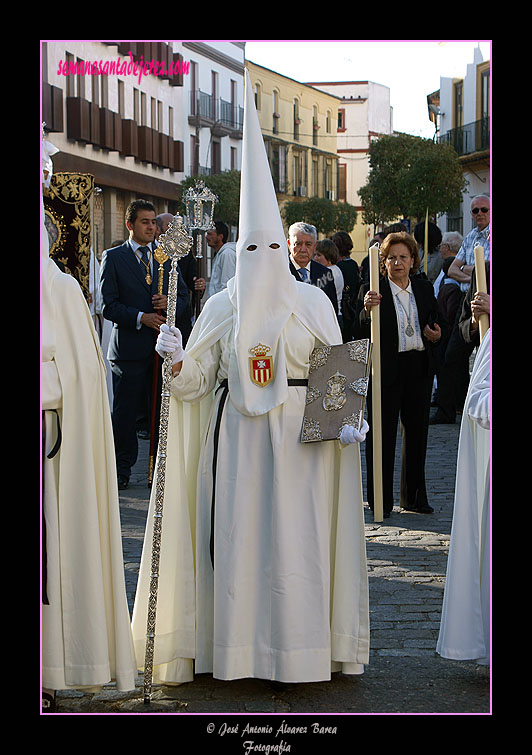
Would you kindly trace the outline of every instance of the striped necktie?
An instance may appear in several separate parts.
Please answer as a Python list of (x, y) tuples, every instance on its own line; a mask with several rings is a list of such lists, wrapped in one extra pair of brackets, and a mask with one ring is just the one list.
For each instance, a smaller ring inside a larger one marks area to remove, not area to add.
[(299, 274), (303, 282), (308, 283), (308, 272), (306, 268), (300, 268), (299, 270)]

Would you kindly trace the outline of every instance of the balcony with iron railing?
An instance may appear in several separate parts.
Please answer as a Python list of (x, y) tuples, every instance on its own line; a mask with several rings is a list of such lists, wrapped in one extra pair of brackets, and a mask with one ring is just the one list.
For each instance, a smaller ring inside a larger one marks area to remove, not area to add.
[(480, 152), (484, 152), (490, 150), (490, 117), (485, 117), (476, 121), (450, 130), (440, 136), (438, 140), (442, 143), (447, 143), (451, 145), (460, 157)]
[(198, 90), (191, 93), (189, 121), (190, 125), (208, 126), (220, 136), (228, 135), (234, 138), (242, 138), (243, 120), (243, 108), (220, 98), (215, 98), (210, 94)]

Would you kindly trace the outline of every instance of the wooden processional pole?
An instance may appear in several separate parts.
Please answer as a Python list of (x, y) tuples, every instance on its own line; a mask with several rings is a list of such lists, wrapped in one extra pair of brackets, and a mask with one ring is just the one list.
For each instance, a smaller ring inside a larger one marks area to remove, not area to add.
[(428, 262), (428, 209), (427, 207), (425, 220), (424, 237), (424, 272), (427, 276)]
[[(372, 354), (371, 372), (372, 382), (372, 428), (373, 456), (373, 506), (374, 522), (383, 522), (382, 460), (382, 434), (381, 411), (381, 365), (380, 342), (380, 305), (371, 308), (371, 332)], [(379, 293), (379, 246), (371, 246), (369, 252), (370, 290)]]
[[(476, 286), (476, 291), (482, 293), (487, 293), (487, 287), (485, 261), (484, 250), (482, 246), (478, 245), (474, 247)], [(489, 327), (489, 318), (488, 314), (481, 314), (479, 320), (479, 326), (480, 342), (483, 339), (485, 334)]]

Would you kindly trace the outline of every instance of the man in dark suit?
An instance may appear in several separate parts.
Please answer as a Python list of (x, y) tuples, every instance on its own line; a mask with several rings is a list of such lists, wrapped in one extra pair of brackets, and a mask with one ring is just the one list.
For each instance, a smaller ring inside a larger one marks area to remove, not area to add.
[[(155, 206), (145, 200), (134, 200), (127, 209), (125, 218), (130, 237), (124, 244), (104, 251), (101, 264), (100, 291), (104, 318), (114, 323), (107, 356), (110, 363), (113, 379), (113, 399), (112, 416), (119, 489), (127, 488), (132, 466), (136, 463), (138, 451), (136, 424), (138, 410), (148, 399), (146, 393), (153, 380), (155, 345), (160, 325), (166, 322), (167, 295), (158, 293), (159, 264), (153, 256), (156, 224)], [(188, 289), (179, 275), (176, 320), (182, 316), (188, 303)], [(171, 263), (168, 259), (164, 264), (163, 292), (168, 290)]]
[(289, 236), (287, 240), (290, 252), (289, 263), (291, 273), (299, 280), (321, 288), (330, 299), (333, 305), (336, 314), (338, 315), (338, 305), (333, 275), (327, 267), (317, 262), (313, 257), (317, 242), (317, 232), (315, 226), (302, 222), (298, 222), (289, 227)]

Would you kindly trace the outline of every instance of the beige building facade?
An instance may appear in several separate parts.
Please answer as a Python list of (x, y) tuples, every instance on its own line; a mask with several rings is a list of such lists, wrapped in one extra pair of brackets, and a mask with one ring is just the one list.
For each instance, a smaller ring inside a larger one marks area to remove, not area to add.
[(246, 60), (262, 132), (268, 155), (279, 204), (281, 209), (285, 202), (312, 197), (323, 197), (338, 201), (338, 176), (337, 127), (339, 98), (312, 86), (302, 83)]
[(339, 199), (346, 201), (357, 209), (357, 222), (351, 234), (353, 245), (352, 257), (359, 263), (366, 256), (369, 243), (377, 229), (363, 223), (361, 202), (358, 192), (361, 187), (366, 184), (369, 171), (369, 148), (372, 140), (393, 133), (393, 109), (390, 104), (390, 91), (388, 87), (369, 81), (347, 81), (343, 82), (310, 82), (310, 85), (328, 92), (338, 98), (337, 140), (338, 170), (339, 181), (338, 186)]

